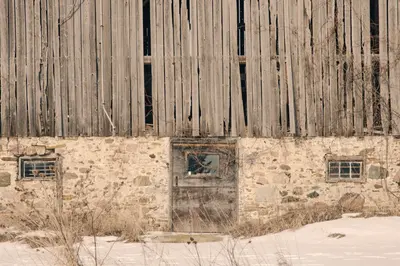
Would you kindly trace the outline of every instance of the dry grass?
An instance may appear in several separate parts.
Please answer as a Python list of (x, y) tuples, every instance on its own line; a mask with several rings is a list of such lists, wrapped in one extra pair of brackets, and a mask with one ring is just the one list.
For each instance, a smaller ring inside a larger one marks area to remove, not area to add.
[(245, 238), (265, 235), (272, 233), (277, 233), (286, 230), (299, 228), (305, 225), (320, 222), (338, 219), (341, 218), (343, 213), (341, 208), (334, 206), (324, 206), (320, 207), (316, 206), (311, 206), (302, 208), (289, 210), (287, 213), (270, 219), (265, 222), (247, 222), (234, 227), (229, 230), (229, 234), (235, 237), (245, 237)]

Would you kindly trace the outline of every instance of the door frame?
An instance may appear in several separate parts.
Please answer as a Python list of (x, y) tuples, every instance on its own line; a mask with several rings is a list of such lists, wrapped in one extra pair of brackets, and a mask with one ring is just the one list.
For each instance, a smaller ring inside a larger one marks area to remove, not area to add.
[(208, 146), (221, 145), (225, 145), (234, 146), (235, 154), (235, 187), (236, 191), (235, 200), (235, 215), (234, 222), (237, 223), (239, 222), (239, 183), (239, 155), (238, 138), (226, 137), (199, 137), (195, 138), (191, 137), (190, 138), (178, 137), (171, 137), (169, 143), (169, 166), (168, 173), (169, 171), (168, 192), (169, 209), (168, 212), (168, 225), (169, 231), (173, 232), (173, 180), (174, 182), (173, 169), (174, 165), (173, 152), (174, 145), (179, 144), (191, 146), (197, 146), (201, 147)]

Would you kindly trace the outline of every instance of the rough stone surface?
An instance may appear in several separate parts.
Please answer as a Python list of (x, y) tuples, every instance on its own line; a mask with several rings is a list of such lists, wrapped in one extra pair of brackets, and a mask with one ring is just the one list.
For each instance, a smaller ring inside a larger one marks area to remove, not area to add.
[(135, 178), (134, 179), (133, 183), (137, 186), (149, 186), (151, 185), (150, 178), (147, 176), (139, 176)]
[(7, 172), (0, 172), (0, 187), (6, 187), (11, 185), (11, 174)]
[(362, 211), (365, 202), (365, 198), (359, 194), (350, 192), (345, 194), (339, 199), (338, 204), (343, 210), (353, 212), (357, 212)]
[(293, 194), (299, 196), (303, 194), (304, 192), (303, 193), (303, 188), (301, 187), (295, 187), (293, 190)]
[[(372, 176), (381, 176), (381, 171), (386, 176), (388, 189), (396, 194), (400, 194), (400, 148), (400, 141), (392, 138), (388, 138), (388, 146), (384, 137), (374, 136), (361, 138), (322, 138), (300, 139), (290, 138), (272, 139), (242, 138), (238, 139), (238, 209), (239, 220), (254, 219), (265, 220), (294, 207), (307, 205), (312, 206), (317, 200), (319, 204), (336, 205), (339, 199), (347, 193), (355, 193), (358, 207), (348, 204), (349, 200), (342, 197), (341, 204), (357, 210), (362, 205), (375, 207), (377, 203), (382, 207), (392, 205), (392, 197), (388, 197), (385, 189), (379, 187), (379, 180), (368, 178), (371, 170)], [(113, 198), (113, 210), (144, 220), (147, 225), (167, 228), (170, 214), (170, 193), (169, 188), (170, 172), (170, 143), (169, 138), (140, 137), (136, 138), (109, 137), (105, 138), (96, 137), (84, 138), (43, 138), (0, 138), (0, 159), (0, 171), (11, 175), (6, 187), (0, 187), (0, 200), (4, 206), (12, 203), (19, 206), (21, 197), (29, 201), (32, 194), (26, 193), (35, 191), (38, 204), (45, 207), (45, 192), (54, 192), (56, 181), (17, 181), (18, 164), (16, 155), (42, 154), (45, 146), (44, 156), (56, 152), (60, 152), (64, 172), (63, 191), (64, 205), (66, 209), (87, 204), (96, 204), (101, 201), (108, 202)], [(361, 154), (365, 155), (366, 182), (362, 183), (342, 182), (336, 183), (325, 183), (326, 164), (324, 157), (328, 152), (338, 156), (352, 156)], [(375, 170), (383, 164), (386, 169)]]
[(387, 177), (388, 176), (388, 172), (386, 168), (380, 166), (372, 165), (371, 165), (368, 172), (368, 178), (373, 179), (383, 179)]
[(314, 191), (308, 194), (307, 195), (308, 198), (315, 198), (319, 197), (319, 193), (316, 191)]
[(297, 197), (291, 196), (287, 196), (281, 199), (283, 200), (280, 202), (285, 203), (291, 203), (298, 202), (301, 200)]
[(292, 168), (288, 165), (285, 164), (281, 165), (280, 164), (280, 169), (285, 170), (283, 171), (288, 171)]

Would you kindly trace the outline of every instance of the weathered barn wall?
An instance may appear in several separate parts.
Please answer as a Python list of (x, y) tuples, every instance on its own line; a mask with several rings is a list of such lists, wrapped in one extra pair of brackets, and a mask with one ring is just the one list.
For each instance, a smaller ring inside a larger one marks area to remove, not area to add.
[[(395, 203), (400, 195), (400, 140), (381, 137), (369, 137), (367, 138), (326, 138), (298, 139), (288, 138), (277, 140), (263, 138), (255, 139), (248, 138), (238, 139), (238, 215), (240, 220), (266, 218), (283, 212), (292, 207), (320, 202), (333, 205), (347, 192), (359, 193), (365, 199), (365, 206), (385, 206)], [(118, 138), (86, 138), (66, 139), (44, 138), (0, 139), (0, 210), (5, 212), (13, 208), (11, 204), (20, 204), (33, 199), (38, 207), (45, 207), (47, 198), (44, 192), (50, 187), (55, 187), (55, 181), (16, 181), (17, 173), (17, 155), (41, 155), (53, 151), (62, 157), (63, 183), (63, 201), (66, 208), (87, 202), (95, 204), (104, 204), (112, 198), (114, 192), (116, 196), (112, 200), (112, 207), (120, 213), (125, 213), (136, 219), (142, 219), (156, 229), (168, 230), (170, 215), (170, 142), (170, 138), (142, 138), (130, 139)], [(326, 183), (325, 178), (325, 162), (324, 157), (328, 154), (343, 156), (363, 155), (366, 160), (366, 181), (362, 183)], [(383, 173), (387, 171), (387, 175), (380, 176), (378, 169)]]
[(0, 38), (1, 136), (108, 136), (114, 134), (121, 136), (136, 136), (148, 133), (158, 136), (209, 136), (274, 137), (298, 135), (305, 136), (357, 136), (388, 133), (396, 135), (400, 133), (399, 75), (400, 67), (396, 58), (399, 47), (399, 11), (398, 0), (226, 0), (222, 1), (202, 0), (88, 0), (84, 1), (68, 0), (1, 0), (0, 5)]

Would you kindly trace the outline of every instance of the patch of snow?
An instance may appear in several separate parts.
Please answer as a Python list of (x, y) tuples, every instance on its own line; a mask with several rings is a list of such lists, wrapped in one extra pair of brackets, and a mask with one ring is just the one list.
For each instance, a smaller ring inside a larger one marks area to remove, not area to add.
[[(400, 246), (398, 245), (400, 237), (400, 217), (347, 218), (308, 225), (294, 231), (289, 231), (248, 239), (237, 240), (227, 239), (219, 242), (191, 244), (181, 243), (130, 243), (118, 242), (116, 237), (100, 237), (96, 239), (98, 259), (104, 266), (125, 265), (198, 265), (200, 260), (202, 265), (233, 265), (229, 262), (234, 259), (241, 265), (277, 265), (286, 261), (288, 265), (305, 266), (318, 265), (331, 266), (350, 266), (357, 265), (370, 266), (374, 265), (397, 266), (400, 260)], [(0, 266), (29, 265), (62, 265), (57, 260), (57, 255), (53, 249), (32, 249), (23, 244), (6, 242), (0, 244)], [(80, 247), (80, 257), (85, 266), (93, 265), (94, 244), (93, 237), (85, 237)], [(331, 234), (343, 234), (342, 238), (327, 237)]]

